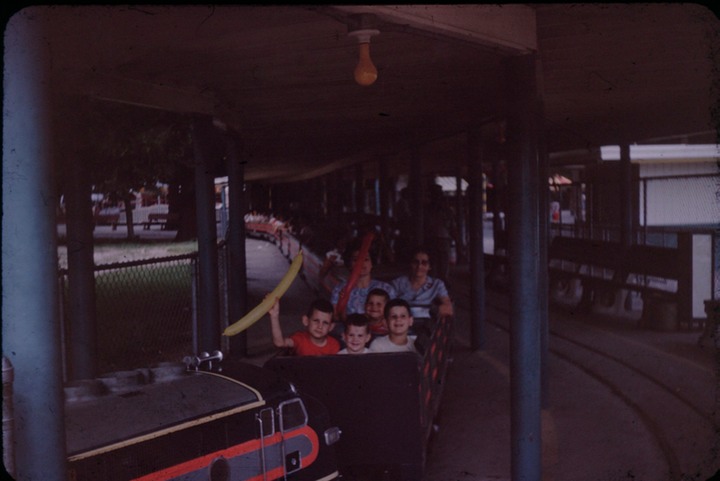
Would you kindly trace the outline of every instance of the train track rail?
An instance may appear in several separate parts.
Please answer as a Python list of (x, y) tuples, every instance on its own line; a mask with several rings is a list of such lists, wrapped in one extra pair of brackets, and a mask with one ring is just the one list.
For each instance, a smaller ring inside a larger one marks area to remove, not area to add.
[[(561, 311), (552, 311), (549, 331), (548, 352), (599, 383), (610, 393), (627, 407), (642, 424), (664, 460), (667, 481), (705, 481), (720, 468), (720, 407), (719, 394), (720, 352), (715, 350), (715, 365), (688, 359), (641, 340), (617, 334), (613, 330), (594, 323), (582, 323)], [(488, 323), (509, 335), (509, 312), (506, 295), (494, 293), (487, 305)]]

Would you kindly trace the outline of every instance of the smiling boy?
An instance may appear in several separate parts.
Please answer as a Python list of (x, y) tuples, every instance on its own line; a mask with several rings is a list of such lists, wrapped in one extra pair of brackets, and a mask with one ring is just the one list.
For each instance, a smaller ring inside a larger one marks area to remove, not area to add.
[(294, 333), (289, 337), (284, 337), (282, 331), (279, 320), (279, 298), (268, 312), (270, 317), (273, 343), (277, 348), (290, 348), (296, 356), (312, 356), (336, 354), (340, 349), (339, 341), (328, 335), (333, 326), (332, 316), (333, 312), (333, 306), (328, 300), (318, 299), (312, 302), (306, 314), (301, 318), (305, 329)]
[(415, 345), (416, 335), (409, 335), (409, 331), (413, 323), (410, 306), (406, 300), (396, 298), (391, 300), (386, 304), (384, 312), (389, 331), (387, 336), (378, 337), (370, 344), (370, 352), (417, 352)]
[(340, 350), (338, 354), (364, 354), (368, 352), (367, 344), (371, 338), (369, 326), (369, 322), (366, 316), (357, 313), (348, 315), (345, 324), (345, 329), (342, 335), (343, 340), (347, 348)]
[(378, 288), (374, 288), (368, 293), (365, 304), (365, 314), (369, 320), (369, 329), (372, 336), (388, 335), (387, 323), (385, 319), (384, 310), (386, 304), (390, 299), (389, 295), (385, 290)]

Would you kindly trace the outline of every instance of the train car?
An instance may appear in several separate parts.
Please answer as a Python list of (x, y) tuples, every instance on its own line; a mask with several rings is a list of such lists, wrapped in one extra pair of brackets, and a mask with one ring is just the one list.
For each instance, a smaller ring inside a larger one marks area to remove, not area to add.
[(265, 363), (265, 367), (279, 374), (296, 385), (299, 391), (320, 400), (328, 409), (332, 422), (342, 430), (342, 438), (337, 444), (337, 462), (344, 479), (351, 481), (417, 481), (423, 478), (428, 448), (437, 419), (443, 389), (451, 357), (452, 317), (442, 317), (435, 322), (429, 335), (418, 336), (416, 346), (421, 353), (378, 353), (359, 355), (308, 356), (290, 356), (285, 353), (271, 358)]
[(328, 411), (317, 399), (299, 394), (294, 386), (271, 371), (239, 361), (222, 360), (222, 354), (218, 353), (186, 358), (184, 363), (165, 363), (152, 368), (111, 373), (96, 379), (73, 382), (65, 388), (66, 404), (65, 408), (68, 458), (68, 479), (74, 481), (225, 481), (264, 480), (326, 481), (339, 477), (334, 450), (340, 435), (339, 429), (330, 425)]

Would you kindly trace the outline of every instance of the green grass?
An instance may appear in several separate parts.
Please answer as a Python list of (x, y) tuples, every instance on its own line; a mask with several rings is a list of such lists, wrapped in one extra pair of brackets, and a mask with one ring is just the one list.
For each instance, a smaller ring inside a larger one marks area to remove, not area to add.
[[(102, 242), (96, 241), (93, 251), (95, 264), (99, 265), (161, 257), (175, 256), (189, 253), (197, 251), (197, 241), (177, 242), (139, 242), (113, 241), (105, 240)], [(67, 268), (67, 245), (58, 245), (58, 264), (60, 268)]]
[[(97, 349), (100, 372), (131, 369), (146, 367), (161, 361), (181, 361), (183, 355), (190, 354), (192, 347), (192, 266), (189, 260), (178, 260), (96, 272)], [(180, 250), (166, 256), (184, 253)]]

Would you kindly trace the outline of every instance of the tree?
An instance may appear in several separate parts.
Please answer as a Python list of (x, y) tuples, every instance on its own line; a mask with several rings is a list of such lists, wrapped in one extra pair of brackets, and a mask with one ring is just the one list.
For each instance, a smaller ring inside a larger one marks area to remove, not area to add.
[[(95, 192), (103, 194), (113, 202), (123, 202), (127, 219), (128, 239), (135, 239), (132, 203), (135, 193), (144, 188), (155, 189), (158, 183), (176, 184), (179, 172), (184, 172), (192, 165), (193, 159), (188, 117), (179, 114), (102, 101), (90, 101), (77, 116), (83, 120), (78, 127), (84, 130), (82, 137), (88, 140), (82, 156), (90, 169)], [(194, 204), (190, 203), (185, 207), (194, 209)], [(194, 211), (183, 211), (192, 217)]]

